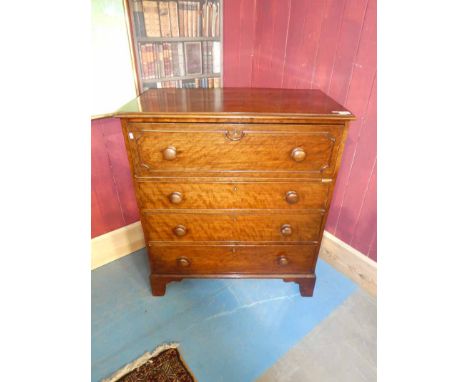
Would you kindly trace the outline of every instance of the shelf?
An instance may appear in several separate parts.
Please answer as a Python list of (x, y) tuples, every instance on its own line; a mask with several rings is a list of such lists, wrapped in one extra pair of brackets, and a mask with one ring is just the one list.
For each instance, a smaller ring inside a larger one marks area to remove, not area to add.
[(207, 41), (220, 41), (220, 37), (136, 37), (137, 41), (141, 43), (162, 42), (186, 42)]
[(221, 77), (220, 73), (214, 73), (212, 74), (198, 74), (194, 75), (182, 76), (166, 77), (154, 79), (143, 79), (143, 83), (147, 84), (152, 83), (167, 81), (174, 81), (190, 79), (203, 78), (219, 78)]

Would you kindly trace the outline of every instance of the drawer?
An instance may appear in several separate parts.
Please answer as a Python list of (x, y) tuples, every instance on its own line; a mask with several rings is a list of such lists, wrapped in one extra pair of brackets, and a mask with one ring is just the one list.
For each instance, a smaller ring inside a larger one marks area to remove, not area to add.
[(147, 212), (142, 215), (142, 220), (148, 241), (176, 241), (181, 242), (204, 241), (268, 241), (277, 242), (300, 241), (318, 241), (323, 217), (323, 213), (318, 211), (307, 212), (283, 213), (231, 212), (231, 213), (212, 211), (192, 213), (184, 213), (168, 210), (159, 212)]
[(223, 172), (242, 173), (270, 172), (275, 173), (287, 173), (291, 172), (328, 177), (333, 175), (342, 131), (340, 126), (298, 126), (226, 125), (187, 125), (189, 126), (148, 123), (144, 124), (128, 124), (128, 143), (136, 176), (160, 176), (188, 173), (202, 173), (206, 174)]
[(224, 274), (228, 273), (259, 274), (273, 274), (310, 273), (314, 271), (317, 254), (317, 245), (262, 245), (258, 246), (248, 245), (174, 246), (162, 246), (157, 244), (149, 246), (149, 254), (152, 272), (158, 274)]
[(160, 208), (177, 209), (301, 209), (326, 209), (330, 184), (319, 181), (303, 182), (208, 182), (204, 183), (198, 182), (194, 183), (176, 181), (172, 182), (136, 182), (136, 187), (141, 209), (156, 209)]

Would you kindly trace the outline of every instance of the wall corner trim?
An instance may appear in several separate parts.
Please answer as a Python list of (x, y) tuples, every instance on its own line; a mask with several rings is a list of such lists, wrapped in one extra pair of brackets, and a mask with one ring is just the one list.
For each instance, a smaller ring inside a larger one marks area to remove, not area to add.
[[(362, 288), (375, 297), (377, 291), (377, 263), (360, 252), (339, 239), (327, 231), (324, 231), (322, 243), (319, 256), (336, 269), (350, 278)], [(140, 221), (134, 223), (94, 238), (91, 241), (91, 268), (95, 269), (134, 252), (145, 247), (144, 235)]]
[(324, 231), (323, 238), (319, 255), (322, 259), (339, 271), (349, 277), (361, 287), (373, 296), (377, 296), (377, 263), (351, 246), (342, 241), (327, 231)]

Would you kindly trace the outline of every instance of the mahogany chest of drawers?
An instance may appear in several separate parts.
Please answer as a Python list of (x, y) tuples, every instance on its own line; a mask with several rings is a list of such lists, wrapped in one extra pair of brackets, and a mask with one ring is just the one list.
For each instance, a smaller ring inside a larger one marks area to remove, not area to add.
[(165, 295), (166, 284), (186, 278), (277, 278), (298, 283), (302, 296), (312, 296), (315, 283), (315, 266), (350, 120), (354, 119), (353, 115), (319, 90), (251, 89), (224, 88), (220, 89), (149, 89), (116, 113), (121, 121), (146, 243), (151, 271), (150, 279), (153, 295)]

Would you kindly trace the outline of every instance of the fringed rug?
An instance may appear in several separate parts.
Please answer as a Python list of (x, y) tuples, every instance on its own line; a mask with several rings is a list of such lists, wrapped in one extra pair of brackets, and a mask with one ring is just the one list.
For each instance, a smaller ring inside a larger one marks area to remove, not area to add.
[(157, 347), (152, 353), (146, 353), (135, 361), (127, 365), (115, 373), (109, 378), (103, 380), (102, 382), (196, 382), (195, 378), (191, 374), (181, 357), (177, 349), (178, 344), (167, 344)]

